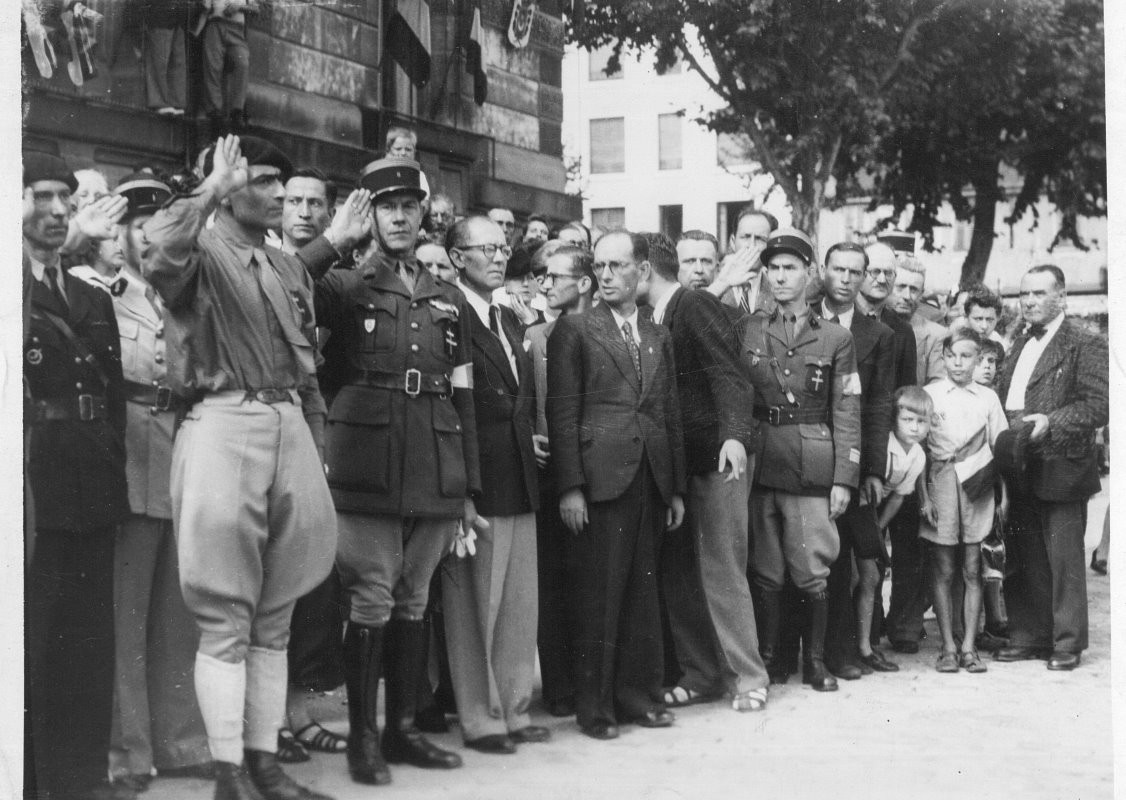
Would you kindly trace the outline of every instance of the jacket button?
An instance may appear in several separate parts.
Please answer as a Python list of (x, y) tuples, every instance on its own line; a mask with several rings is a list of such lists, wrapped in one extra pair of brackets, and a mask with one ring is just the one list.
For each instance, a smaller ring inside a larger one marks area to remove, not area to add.
[(411, 321), (410, 326), (412, 330), (418, 330), (420, 325), (416, 322), (412, 322)]
[(155, 336), (158, 338), (162, 338), (163, 336), (164, 331), (163, 327), (158, 327), (155, 332)]
[(75, 361), (76, 364), (80, 364), (82, 363), (82, 359), (79, 357), (75, 357), (74, 361)]
[(792, 372), (788, 369), (785, 369), (783, 372), (784, 375), (789, 376), (791, 373)]
[(163, 363), (164, 359), (163, 355), (159, 353), (157, 353), (154, 357), (154, 361), (159, 364)]
[(82, 382), (77, 382), (76, 384), (76, 388), (78, 389), (82, 389), (84, 387), (83, 386)]
[(787, 350), (787, 356), (792, 357), (794, 356), (794, 352), (793, 350), (789, 350), (788, 352)]
[(418, 352), (420, 347), (416, 344), (412, 344), (410, 348), (412, 352)]

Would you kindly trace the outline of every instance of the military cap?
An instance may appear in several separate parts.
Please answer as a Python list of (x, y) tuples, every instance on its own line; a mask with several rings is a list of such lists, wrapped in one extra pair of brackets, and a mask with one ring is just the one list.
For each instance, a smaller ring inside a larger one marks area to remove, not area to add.
[[(288, 179), (293, 171), (293, 165), (289, 159), (280, 149), (270, 142), (262, 138), (254, 136), (239, 136), (241, 154), (246, 159), (248, 167), (258, 165), (273, 166), (278, 168), (281, 174), (280, 179), (284, 182)], [(204, 176), (209, 175), (214, 167), (214, 147), (210, 147), (204, 165)]]
[(788, 253), (798, 256), (808, 265), (815, 262), (815, 254), (813, 244), (805, 233), (795, 228), (780, 228), (771, 234), (761, 255), (761, 261), (765, 266), (774, 255), (781, 253)]
[(887, 245), (898, 253), (904, 253), (913, 254), (915, 251), (915, 234), (898, 230), (889, 230), (877, 235), (877, 241)]
[(67, 185), (73, 193), (77, 191), (78, 183), (76, 178), (63, 159), (58, 156), (38, 151), (23, 151), (23, 186), (27, 187), (39, 181), (52, 180), (61, 182)]
[(414, 194), (420, 201), (426, 197), (427, 193), (421, 186), (421, 168), (417, 161), (405, 158), (385, 157), (368, 163), (361, 171), (360, 181), (361, 187), (371, 192), (374, 198), (394, 192), (408, 192)]
[(155, 213), (172, 195), (170, 187), (150, 172), (140, 171), (125, 177), (115, 188), (114, 193), (127, 199), (128, 206), (122, 221), (127, 221), (139, 215)]

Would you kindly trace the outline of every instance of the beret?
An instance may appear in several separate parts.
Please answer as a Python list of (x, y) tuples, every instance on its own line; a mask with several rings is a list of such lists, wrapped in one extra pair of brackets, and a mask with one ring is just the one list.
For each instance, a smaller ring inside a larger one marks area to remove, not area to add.
[(419, 163), (411, 159), (391, 157), (387, 157), (370, 162), (361, 170), (360, 181), (361, 187), (371, 192), (374, 198), (394, 192), (406, 192), (414, 194), (420, 201), (426, 197), (427, 193), (421, 186), (421, 169)]
[[(287, 181), (293, 171), (292, 161), (277, 147), (270, 142), (262, 138), (254, 136), (241, 136), (239, 139), (242, 156), (246, 158), (248, 167), (261, 165), (277, 167), (281, 174), (281, 181)], [(204, 167), (204, 176), (209, 175), (214, 167), (214, 146), (208, 149)]]
[(39, 181), (50, 180), (60, 181), (68, 186), (72, 192), (77, 191), (78, 183), (76, 178), (63, 159), (58, 156), (38, 151), (23, 151), (23, 186), (27, 187)]
[(155, 213), (171, 196), (172, 192), (169, 186), (155, 177), (152, 173), (141, 171), (125, 177), (115, 188), (114, 193), (127, 198), (128, 206), (122, 221), (127, 221), (138, 215)]
[(505, 280), (516, 280), (521, 279), (532, 271), (532, 252), (529, 248), (522, 246), (517, 246), (513, 250), (508, 260), (505, 273)]
[(808, 265), (815, 262), (815, 254), (812, 242), (804, 232), (795, 228), (781, 228), (772, 233), (769, 237), (760, 259), (765, 266), (773, 256), (780, 253), (788, 253), (798, 256)]

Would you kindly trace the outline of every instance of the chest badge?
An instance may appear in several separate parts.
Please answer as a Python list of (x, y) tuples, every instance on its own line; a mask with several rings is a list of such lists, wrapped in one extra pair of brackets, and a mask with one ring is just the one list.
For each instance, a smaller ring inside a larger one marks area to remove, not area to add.
[(41, 348), (33, 348), (28, 350), (26, 356), (28, 363), (32, 365), (39, 365), (43, 359), (43, 354)]
[(806, 392), (813, 394), (824, 394), (827, 382), (827, 377), (825, 368), (819, 365), (808, 365), (806, 373)]
[(372, 317), (368, 317), (364, 319), (364, 330), (369, 334), (373, 332), (375, 328), (375, 319)]

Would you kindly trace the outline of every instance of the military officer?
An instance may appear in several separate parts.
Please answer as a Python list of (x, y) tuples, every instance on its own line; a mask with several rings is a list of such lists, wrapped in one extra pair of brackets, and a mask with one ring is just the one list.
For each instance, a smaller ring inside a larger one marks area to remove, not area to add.
[[(326, 470), (338, 517), (339, 538), (337, 565), (351, 609), (345, 640), (345, 673), (351, 725), (347, 752), (351, 777), (359, 783), (382, 784), (391, 780), (386, 761), (440, 769), (460, 766), (462, 759), (427, 742), (415, 724), (417, 678), (426, 669), (423, 621), (429, 582), (440, 559), (453, 542), (460, 522), (471, 532), (481, 491), (472, 387), (471, 310), (456, 287), (434, 279), (413, 255), (421, 220), (420, 167), (410, 159), (385, 158), (366, 165), (360, 183), (373, 195), (377, 249), (367, 263), (355, 271), (332, 271), (316, 285), (317, 322), (332, 332), (325, 348), (325, 376), (341, 389), (335, 397), (326, 428)], [(381, 745), (376, 724), (377, 690), (383, 660), (387, 668), (386, 730)]]
[(105, 784), (111, 720), (114, 662), (113, 560), (115, 527), (129, 512), (125, 483), (124, 408), (118, 328), (109, 294), (65, 273), (60, 264), (60, 249), (66, 238), (76, 180), (63, 159), (40, 152), (23, 153), (23, 271), (25, 304), (23, 373), (27, 404), (27, 478), (35, 504), (34, 542), (26, 577), (27, 700), (29, 731), (25, 797), (133, 797), (131, 789)]
[(820, 318), (806, 302), (805, 293), (816, 254), (808, 237), (797, 229), (781, 229), (770, 235), (762, 255), (770, 287), (779, 307), (769, 314), (761, 311), (751, 317), (743, 339), (743, 353), (750, 371), (755, 392), (754, 416), (762, 423), (752, 502), (752, 572), (762, 598), (763, 632), (761, 650), (768, 669), (777, 652), (780, 623), (780, 596), (786, 572), (810, 605), (810, 623), (802, 679), (819, 691), (835, 691), (836, 679), (826, 671), (823, 658), (827, 615), (827, 581), (830, 566), (838, 555), (839, 543), (833, 520), (845, 510), (860, 476), (860, 388), (852, 336), (846, 329)]

